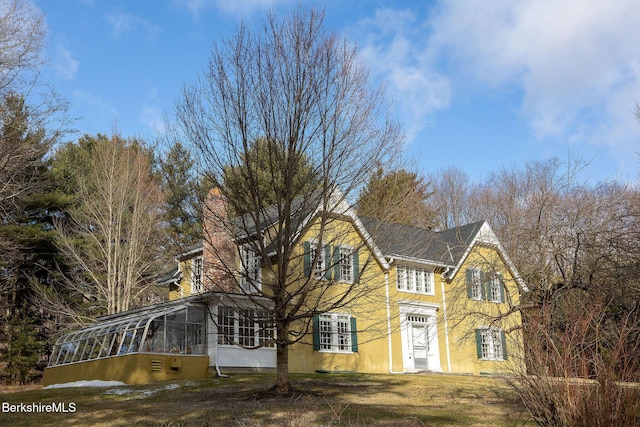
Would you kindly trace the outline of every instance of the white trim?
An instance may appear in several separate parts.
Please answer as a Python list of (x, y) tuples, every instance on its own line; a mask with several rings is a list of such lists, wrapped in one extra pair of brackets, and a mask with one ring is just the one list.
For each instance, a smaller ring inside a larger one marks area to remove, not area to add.
[(488, 223), (485, 220), (476, 234), (466, 249), (463, 255), (456, 266), (449, 273), (447, 277), (451, 280), (458, 273), (471, 251), (476, 244), (486, 244), (495, 248), (510, 272), (512, 276), (524, 292), (528, 292), (529, 290), (524, 281), (520, 276), (515, 266), (507, 254), (503, 246), (500, 242)]
[(203, 252), (203, 247), (201, 244), (200, 246), (187, 251), (179, 254), (174, 257), (175, 260), (180, 261), (185, 261), (190, 258), (194, 255)]
[[(203, 256), (198, 256), (191, 259), (191, 276), (190, 274), (191, 282), (191, 294), (201, 294), (204, 290), (204, 261)], [(196, 264), (198, 262), (200, 263), (199, 270), (198, 274), (198, 267)], [(198, 286), (195, 285), (198, 284)]]
[[(338, 281), (342, 283), (353, 283), (355, 277), (354, 260), (355, 247), (348, 245), (340, 245), (336, 247), (339, 249), (339, 254), (338, 261), (336, 266), (339, 271), (340, 276)], [(350, 267), (349, 276), (348, 280), (344, 279), (343, 270), (343, 256), (347, 254), (345, 258), (347, 258), (348, 264)]]
[[(245, 293), (249, 294), (253, 294), (262, 290), (262, 259), (258, 252), (255, 251), (251, 245), (247, 243), (248, 244), (239, 245), (240, 259), (240, 279), (239, 281), (241, 290)], [(252, 270), (253, 268), (257, 268), (257, 277), (253, 277)], [(248, 265), (256, 263), (258, 265)], [(245, 259), (246, 255), (249, 259)]]
[[(329, 312), (331, 313), (326, 313), (320, 314), (318, 320), (319, 324), (318, 337), (320, 348), (318, 351), (321, 353), (353, 353), (353, 348), (351, 324), (351, 315), (346, 313)], [(329, 348), (323, 348), (323, 333), (326, 337), (327, 332), (329, 337)], [(338, 329), (339, 322), (345, 322), (346, 326), (346, 332), (340, 332)], [(329, 323), (329, 331), (322, 331), (322, 322)], [(347, 342), (343, 345), (340, 341), (340, 336), (345, 334)], [(345, 349), (339, 348), (342, 346), (347, 348)]]
[[(444, 327), (445, 341), (445, 348), (447, 360), (447, 372), (451, 372), (451, 360), (450, 347), (448, 325), (448, 321), (446, 301), (445, 286), (445, 280), (441, 279), (442, 302), (443, 316)], [(445, 272), (443, 276), (447, 273)]]
[(390, 300), (389, 281), (389, 275), (388, 271), (384, 271), (385, 283), (386, 303), (387, 325), (387, 333), (388, 349), (389, 371), (390, 374), (400, 374), (405, 372), (395, 371), (393, 369), (393, 354), (392, 337), (391, 314)]
[[(496, 327), (490, 327), (482, 326), (475, 329), (482, 331), (481, 332), (481, 338), (482, 356), (479, 360), (490, 361), (505, 361), (504, 357), (505, 351), (504, 347), (506, 343), (502, 341), (503, 329)], [(487, 342), (486, 343), (488, 356), (484, 357), (484, 352), (485, 338)], [(496, 351), (496, 342), (499, 342), (499, 352)], [(486, 332), (491, 332), (491, 334), (486, 335)]]
[[(416, 367), (414, 362), (412, 329), (413, 325), (424, 325), (429, 335), (425, 338), (428, 340), (427, 365), (427, 370), (434, 372), (442, 372), (440, 360), (439, 343), (437, 325), (437, 311), (440, 305), (431, 303), (421, 303), (413, 301), (399, 301), (400, 329), (401, 335), (403, 362), (403, 372), (415, 372), (421, 369)], [(410, 320), (412, 316), (419, 317), (426, 317), (425, 321)]]
[(389, 259), (389, 263), (400, 261), (405, 263), (409, 263), (418, 264), (430, 267), (435, 269), (437, 267), (446, 268), (450, 268), (453, 266), (450, 264), (442, 263), (424, 259), (422, 258), (410, 257), (410, 256), (394, 254), (391, 254), (386, 257)]
[[(399, 292), (420, 295), (424, 295), (435, 296), (435, 271), (432, 269), (403, 264), (399, 266), (396, 262), (395, 269), (396, 267), (396, 290)], [(413, 277), (413, 282), (409, 280), (410, 275), (403, 276), (404, 286), (400, 289), (400, 269), (404, 269), (405, 273), (410, 272)], [(423, 291), (417, 291), (418, 285), (418, 272), (424, 273), (423, 278), (427, 279), (422, 282)], [(409, 283), (412, 283), (412, 289), (409, 289)], [(427, 292), (427, 287), (430, 290)]]

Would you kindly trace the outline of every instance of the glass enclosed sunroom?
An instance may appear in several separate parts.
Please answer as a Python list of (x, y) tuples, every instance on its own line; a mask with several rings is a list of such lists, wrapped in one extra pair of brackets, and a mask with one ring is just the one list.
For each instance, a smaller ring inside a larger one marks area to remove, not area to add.
[(49, 365), (45, 372), (45, 385), (90, 379), (107, 380), (117, 380), (132, 384), (158, 381), (167, 379), (200, 378), (206, 376), (209, 359), (207, 352), (207, 307), (203, 302), (193, 301), (176, 301), (168, 303), (160, 304), (100, 318), (95, 324), (62, 336), (57, 340), (51, 355)]
[[(273, 325), (265, 326), (264, 316), (249, 299), (238, 295), (210, 292), (99, 318), (94, 324), (62, 336), (57, 341), (51, 354), (50, 361), (44, 373), (44, 385), (57, 384), (83, 380), (121, 381), (128, 384), (139, 384), (178, 379), (203, 379), (221, 370), (263, 370), (274, 369), (276, 365), (275, 344), (262, 342), (274, 336)], [(261, 343), (263, 347), (256, 349), (249, 348)]]

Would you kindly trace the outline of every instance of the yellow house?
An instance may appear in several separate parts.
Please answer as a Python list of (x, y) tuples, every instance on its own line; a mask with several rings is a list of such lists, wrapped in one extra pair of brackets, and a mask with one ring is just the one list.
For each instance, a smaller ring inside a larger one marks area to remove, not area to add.
[[(361, 217), (339, 197), (328, 213), (320, 209), (302, 212), (294, 243), (292, 305), (303, 305), (307, 312), (292, 323), (291, 332), (299, 341), (289, 347), (289, 372), (323, 372), (346, 371), (377, 373), (404, 373), (425, 371), (474, 374), (507, 372), (522, 359), (521, 319), (517, 309), (520, 292), (527, 290), (488, 223), (480, 222), (442, 231), (428, 230)], [(210, 233), (202, 245), (176, 256), (176, 269), (164, 280), (169, 288), (169, 302), (101, 318), (93, 325), (61, 337), (55, 345), (44, 379), (45, 385), (78, 380), (98, 379), (140, 383), (169, 379), (196, 378), (238, 370), (270, 370), (276, 368), (275, 328), (271, 319), (272, 300), (256, 294), (267, 292), (276, 274), (271, 258), (261, 259), (246, 243), (252, 236), (232, 236), (226, 241), (212, 238), (211, 225), (205, 224), (205, 233)], [(224, 257), (230, 241), (237, 271), (223, 270), (211, 259), (214, 252), (218, 260)], [(272, 240), (267, 220), (267, 226), (256, 235)], [(299, 299), (297, 292), (304, 291), (305, 301)]]

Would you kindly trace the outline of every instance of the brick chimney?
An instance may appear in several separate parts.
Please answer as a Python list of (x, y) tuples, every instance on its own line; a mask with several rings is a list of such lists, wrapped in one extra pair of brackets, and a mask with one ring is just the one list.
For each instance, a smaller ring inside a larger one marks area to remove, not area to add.
[(204, 271), (203, 286), (205, 290), (223, 292), (236, 292), (237, 288), (234, 273), (236, 269), (236, 248), (232, 238), (230, 222), (227, 210), (227, 201), (219, 188), (215, 187), (209, 191), (204, 203), (203, 211), (203, 267)]

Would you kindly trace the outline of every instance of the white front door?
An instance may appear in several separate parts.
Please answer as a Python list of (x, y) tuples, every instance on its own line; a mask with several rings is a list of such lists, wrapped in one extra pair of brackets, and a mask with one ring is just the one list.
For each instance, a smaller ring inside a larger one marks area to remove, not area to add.
[(402, 351), (403, 369), (406, 372), (414, 372), (423, 370), (427, 370), (435, 372), (443, 372), (440, 365), (437, 320), (436, 314), (438, 307), (431, 304), (412, 302), (400, 303), (400, 316)]
[(412, 348), (414, 369), (428, 369), (429, 336), (428, 331), (428, 327), (426, 323), (412, 323), (411, 326)]

